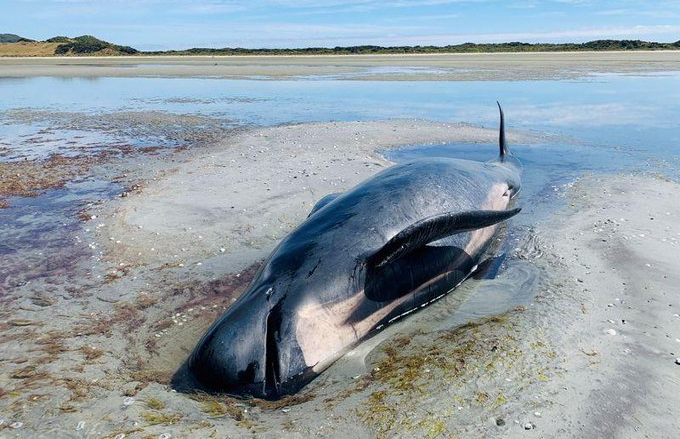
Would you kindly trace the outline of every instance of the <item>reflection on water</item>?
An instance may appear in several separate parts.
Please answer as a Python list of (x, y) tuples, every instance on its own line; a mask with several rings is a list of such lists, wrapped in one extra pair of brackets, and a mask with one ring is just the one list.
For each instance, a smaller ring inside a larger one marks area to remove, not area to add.
[(621, 76), (601, 75), (579, 81), (539, 81), (427, 82), (335, 81), (331, 80), (265, 81), (194, 78), (52, 78), (0, 79), (0, 119), (4, 110), (22, 108), (72, 112), (163, 111), (179, 114), (197, 114), (239, 121), (244, 124), (261, 124), (268, 125), (295, 122), (337, 120), (374, 120), (390, 118), (420, 118), (445, 121), (462, 121), (495, 127), (494, 101), (501, 100), (511, 128), (555, 132), (575, 137), (589, 143), (632, 148), (651, 153), (669, 153), (680, 141), (680, 129), (677, 123), (680, 115), (680, 73), (666, 75)]
[(127, 139), (104, 132), (89, 131), (82, 129), (72, 129), (61, 127), (54, 127), (45, 122), (23, 123), (18, 121), (14, 123), (6, 123), (3, 127), (2, 137), (0, 141), (0, 161), (9, 161), (43, 159), (55, 154), (70, 157), (96, 153), (130, 145), (141, 146), (152, 146), (162, 142), (158, 139), (155, 143), (150, 139)]

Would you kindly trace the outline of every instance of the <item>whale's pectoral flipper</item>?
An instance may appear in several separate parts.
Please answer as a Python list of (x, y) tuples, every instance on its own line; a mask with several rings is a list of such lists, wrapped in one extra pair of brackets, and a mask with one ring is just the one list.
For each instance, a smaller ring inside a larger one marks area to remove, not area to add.
[[(435, 297), (446, 291), (438, 291), (441, 285), (454, 285), (465, 279), (474, 268), (473, 258), (460, 248), (448, 246), (428, 246), (428, 244), (458, 233), (466, 232), (494, 225), (519, 213), (520, 208), (502, 211), (470, 211), (458, 213), (448, 213), (427, 218), (408, 227), (393, 237), (380, 249), (366, 259), (366, 279), (364, 287), (364, 294), (369, 300), (380, 302), (390, 301), (410, 293), (427, 295)], [(444, 278), (434, 280), (431, 276), (432, 272), (443, 273)]]
[(366, 261), (367, 265), (377, 268), (381, 268), (427, 244), (444, 238), (454, 234), (462, 233), (494, 225), (510, 218), (520, 212), (520, 208), (509, 210), (496, 211), (492, 210), (480, 210), (455, 213), (447, 213), (426, 218), (406, 228), (393, 237), (380, 249), (368, 257)]
[(322, 208), (334, 200), (339, 196), (342, 194), (340, 193), (331, 193), (321, 198), (314, 206), (308, 215), (308, 217), (309, 217)]

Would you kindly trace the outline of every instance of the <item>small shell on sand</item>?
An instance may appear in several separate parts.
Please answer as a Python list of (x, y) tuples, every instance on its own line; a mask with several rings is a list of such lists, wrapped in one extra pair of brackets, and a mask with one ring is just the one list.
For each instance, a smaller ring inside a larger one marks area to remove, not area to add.
[(607, 334), (612, 335), (616, 335), (617, 333), (618, 332), (614, 329), (610, 329), (612, 328), (605, 330), (604, 332)]

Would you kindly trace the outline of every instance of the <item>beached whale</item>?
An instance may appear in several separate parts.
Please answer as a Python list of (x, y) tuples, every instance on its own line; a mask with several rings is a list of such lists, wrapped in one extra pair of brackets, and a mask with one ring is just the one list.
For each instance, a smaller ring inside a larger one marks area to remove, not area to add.
[(217, 320), (199, 342), (188, 362), (190, 374), (208, 390), (273, 399), (297, 391), (353, 346), (390, 323), (447, 294), (474, 272), (497, 230), (497, 224), (517, 214), (520, 209), (510, 209), (511, 201), (520, 189), (521, 165), (506, 147), (503, 112), (500, 106), (500, 157), (485, 163), (447, 158), (422, 159), (390, 167), (343, 194), (328, 195), (319, 201), (306, 220), (283, 240), (267, 259), (244, 294)]

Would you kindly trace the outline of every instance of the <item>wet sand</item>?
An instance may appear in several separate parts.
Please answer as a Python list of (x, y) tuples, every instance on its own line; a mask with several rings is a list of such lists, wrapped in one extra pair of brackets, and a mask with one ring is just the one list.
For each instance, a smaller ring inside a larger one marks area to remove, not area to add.
[[(498, 132), (468, 125), (407, 121), (304, 124), (236, 131), (213, 146), (119, 164), (126, 172), (120, 184), (133, 188), (114, 200), (88, 205), (81, 228), (73, 232), (77, 253), (70, 272), (4, 285), (1, 333), (3, 370), (0, 374), (2, 435), (9, 437), (157, 437), (164, 432), (175, 436), (260, 437), (446, 437), (450, 436), (671, 437), (679, 426), (675, 409), (680, 388), (675, 360), (680, 354), (680, 302), (674, 289), (680, 282), (678, 217), (677, 184), (648, 176), (588, 176), (557, 191), (563, 207), (530, 230), (510, 226), (511, 251), (496, 280), (469, 281), (443, 300), (397, 324), (352, 351), (297, 396), (273, 403), (177, 393), (168, 382), (210, 323), (244, 290), (262, 258), (302, 219), (320, 196), (346, 189), (390, 164), (378, 151), (416, 143), (493, 142)], [(510, 142), (545, 142), (541, 135), (509, 132)]]
[[(570, 309), (568, 321), (558, 318), (551, 322), (553, 338), (561, 347), (558, 359), (564, 374), (546, 385), (546, 391), (554, 396), (549, 408), (542, 410), (542, 419), (536, 421), (545, 437), (672, 437), (680, 428), (677, 409), (680, 392), (680, 361), (675, 360), (680, 356), (680, 296), (676, 293), (680, 282), (680, 231), (677, 226), (680, 206), (676, 201), (678, 185), (661, 178), (633, 176), (590, 177), (578, 181), (569, 192), (569, 205), (564, 216), (556, 216), (540, 227), (546, 230), (556, 230), (560, 238), (544, 235), (546, 249), (557, 262), (551, 270), (564, 272), (562, 284), (552, 292)], [(578, 305), (580, 312), (573, 312)]]
[(0, 57), (0, 77), (22, 77), (45, 76), (70, 77), (206, 77), (240, 79), (290, 79), (315, 78), (369, 80), (524, 80), (577, 78), (599, 73), (646, 74), (668, 71), (680, 71), (680, 51), (633, 51), (627, 52), (490, 53), (476, 54), (304, 56), (174, 56), (100, 57), (60, 57), (22, 58)]

